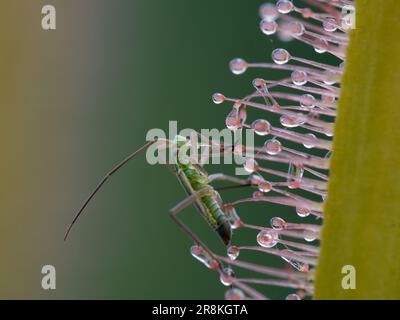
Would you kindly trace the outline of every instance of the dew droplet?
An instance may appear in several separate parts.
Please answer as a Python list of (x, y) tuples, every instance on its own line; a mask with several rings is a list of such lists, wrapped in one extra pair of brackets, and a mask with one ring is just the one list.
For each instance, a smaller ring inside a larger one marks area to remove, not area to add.
[(244, 165), (244, 167), (245, 171), (249, 173), (253, 173), (259, 170), (259, 166), (256, 160), (252, 159), (247, 159)]
[(263, 181), (258, 184), (258, 188), (260, 192), (267, 193), (271, 191), (272, 189), (272, 184), (270, 182), (266, 181)]
[(248, 63), (244, 60), (240, 58), (236, 58), (232, 60), (229, 65), (230, 67), (231, 72), (236, 75), (240, 75), (247, 71), (248, 65)]
[(322, 95), (322, 97), (321, 98), (323, 103), (330, 104), (334, 104), (336, 100), (337, 99), (333, 96), (326, 95)]
[(299, 21), (293, 21), (288, 24), (288, 30), (292, 36), (298, 37), (303, 35), (305, 31), (305, 29), (304, 24)]
[(292, 72), (291, 77), (293, 83), (298, 86), (302, 86), (306, 84), (308, 80), (308, 76), (306, 72), (303, 71), (299, 71), (297, 70)]
[(280, 118), (280, 121), (281, 125), (287, 128), (295, 128), (301, 125), (303, 123), (297, 119), (290, 117), (286, 115), (282, 115)]
[(249, 181), (250, 182), (252, 186), (257, 186), (263, 181), (264, 181), (262, 177), (261, 176), (257, 174), (254, 174), (250, 176)]
[(264, 196), (262, 192), (258, 191), (257, 191), (253, 193), (252, 197), (257, 200), (258, 199), (264, 198), (262, 197)]
[(191, 255), (206, 266), (207, 267), (211, 269), (212, 269), (218, 266), (218, 262), (210, 256), (208, 252), (204, 250), (204, 248), (198, 245), (193, 245), (190, 250)]
[(265, 80), (260, 78), (257, 78), (252, 81), (253, 86), (257, 89), (262, 88), (264, 88), (266, 84), (266, 81)]
[(313, 14), (313, 11), (309, 8), (305, 8), (301, 10), (301, 12), (302, 16), (306, 19), (312, 18)]
[(307, 108), (311, 109), (315, 107), (316, 101), (315, 97), (313, 95), (309, 94), (305, 94), (301, 96), (300, 103), (301, 107), (306, 108)]
[[(315, 146), (315, 141), (316, 143), (318, 139), (317, 138), (314, 134), (310, 133), (304, 135), (311, 141), (307, 141), (307, 142), (303, 144), (305, 148), (310, 149), (314, 148)], [(314, 144), (313, 142), (314, 140)]]
[(325, 18), (323, 22), (323, 27), (325, 31), (330, 32), (335, 32), (337, 29), (337, 23), (335, 19), (330, 17), (326, 18)]
[(305, 263), (298, 261), (293, 258), (286, 258), (288, 257), (283, 254), (288, 253), (295, 254), (297, 253), (293, 251), (288, 249), (281, 250), (282, 254), (281, 258), (291, 265), (292, 267), (301, 272), (308, 272), (309, 270), (309, 265)]
[(265, 248), (271, 248), (275, 246), (279, 241), (279, 236), (277, 232), (273, 230), (262, 230), (257, 236), (257, 241), (259, 245)]
[(215, 104), (220, 104), (224, 102), (225, 100), (225, 96), (223, 94), (219, 93), (215, 93), (214, 95), (213, 93), (212, 99)]
[(262, 32), (266, 35), (271, 35), (275, 34), (278, 28), (278, 24), (275, 21), (263, 20), (260, 23), (260, 28)]
[(264, 146), (266, 150), (266, 152), (270, 155), (275, 155), (279, 154), (282, 150), (282, 145), (280, 141), (276, 139), (270, 139), (265, 142)]
[(329, 46), (328, 42), (324, 39), (319, 38), (314, 41), (314, 46), (313, 44), (314, 49), (317, 53), (322, 54), (326, 52), (327, 52)]
[(286, 221), (283, 219), (279, 217), (273, 217), (270, 221), (271, 227), (275, 230), (280, 230), (284, 229), (286, 225)]
[(225, 294), (225, 299), (228, 300), (245, 300), (245, 295), (242, 290), (236, 288), (232, 288), (232, 289), (227, 290)]
[(327, 85), (333, 85), (339, 82), (340, 82), (340, 76), (334, 73), (328, 71), (324, 73), (324, 75), (323, 82)]
[(301, 207), (296, 207), (296, 212), (299, 217), (303, 218), (307, 217), (311, 214), (311, 210), (309, 208)]
[(242, 128), (246, 118), (246, 111), (243, 109), (238, 109), (234, 107), (230, 113), (228, 115), (225, 122), (228, 129), (232, 131), (234, 131), (238, 130)]
[(296, 294), (289, 294), (288, 296), (287, 294), (286, 300), (301, 300), (301, 298)]
[(233, 281), (235, 277), (235, 273), (234, 273), (233, 269), (229, 268), (224, 268), (220, 275), (220, 281), (223, 285), (228, 286), (232, 285)]
[(230, 205), (227, 205), (225, 208), (225, 213), (227, 217), (232, 229), (236, 229), (242, 227), (243, 225), (243, 224), (234, 206)]
[(304, 169), (302, 165), (298, 165), (291, 163), (289, 164), (288, 173), (288, 177), (287, 181), (288, 183), (288, 187), (291, 189), (296, 189), (300, 187), (300, 185), (302, 178), (304, 174)]
[(277, 12), (276, 6), (270, 3), (264, 3), (260, 8), (260, 12), (259, 10), (260, 16), (261, 18), (268, 21), (273, 21), (277, 19), (279, 15), (278, 10)]
[(269, 122), (263, 119), (257, 119), (259, 120), (255, 120), (251, 125), (251, 128), (254, 130), (257, 135), (261, 136), (265, 136), (269, 134), (271, 130), (271, 126)]
[(278, 48), (280, 49), (275, 49), (272, 53), (272, 58), (275, 63), (279, 65), (282, 65), (287, 63), (291, 58), (291, 57), (288, 51), (284, 49)]
[(276, 7), (279, 13), (283, 14), (287, 14), (293, 11), (295, 7), (294, 6), (291, 0), (279, 0), (276, 5)]
[(318, 236), (315, 232), (309, 230), (305, 230), (307, 231), (304, 231), (304, 240), (308, 242), (312, 242), (316, 240)]
[(229, 246), (227, 250), (227, 254), (229, 258), (233, 261), (237, 259), (240, 253), (240, 249), (236, 246)]

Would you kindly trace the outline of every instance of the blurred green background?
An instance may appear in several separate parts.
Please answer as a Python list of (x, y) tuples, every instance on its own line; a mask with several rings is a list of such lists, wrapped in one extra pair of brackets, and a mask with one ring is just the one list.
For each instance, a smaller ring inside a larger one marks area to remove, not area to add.
[[(211, 1), (164, 0), (51, 0), (1, 0), (0, 98), (2, 111), (0, 119), (1, 163), (2, 171), (0, 208), (1, 212), (0, 233), (0, 298), (121, 298), (163, 299), (222, 298), (226, 288), (221, 285), (216, 274), (206, 269), (189, 255), (190, 241), (168, 217), (168, 210), (186, 196), (175, 178), (165, 167), (147, 165), (144, 154), (114, 177), (98, 195), (73, 231), (68, 242), (63, 243), (63, 235), (75, 212), (104, 173), (134, 149), (143, 144), (147, 130), (154, 128), (168, 129), (168, 120), (177, 120), (180, 128), (222, 128), (229, 106), (213, 106), (210, 97), (216, 90), (238, 98), (251, 92), (251, 80), (260, 75), (260, 71), (252, 70), (240, 77), (233, 76), (228, 69), (228, 62), (237, 55), (251, 61), (270, 61), (270, 52), (280, 44), (273, 38), (266, 38), (259, 30), (258, 8), (264, 1), (248, 0)], [(189, 208), (185, 220), (218, 252), (223, 253), (224, 249), (193, 208)], [(293, 214), (293, 210), (275, 212), (272, 205), (264, 215), (265, 206), (250, 205), (252, 212), (245, 216), (252, 222), (267, 224), (270, 218), (279, 214)], [(41, 27), (41, 7), (46, 4), (55, 5), (57, 12), (57, 30), (44, 32)], [(41, 267), (47, 264), (55, 265), (57, 272), (57, 290), (44, 292), (41, 287)], [(281, 292), (272, 288), (267, 296), (278, 297)], [(237, 193), (225, 194), (224, 199), (237, 198)], [(256, 234), (244, 235), (253, 241)], [(268, 72), (262, 71), (262, 77), (269, 78)], [(208, 168), (213, 173), (219, 168)]]

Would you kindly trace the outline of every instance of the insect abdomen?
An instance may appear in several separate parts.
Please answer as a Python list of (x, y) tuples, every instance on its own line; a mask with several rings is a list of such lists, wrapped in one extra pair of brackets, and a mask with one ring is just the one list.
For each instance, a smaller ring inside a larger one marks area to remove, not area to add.
[(207, 194), (200, 198), (200, 200), (206, 212), (202, 212), (204, 210), (200, 210), (206, 220), (211, 227), (215, 230), (226, 245), (230, 244), (231, 238), (231, 228), (229, 222), (222, 209), (218, 200), (217, 201), (218, 194), (208, 182), (208, 177), (206, 176), (199, 170), (191, 164), (186, 165), (180, 164), (179, 166), (185, 176), (191, 185), (191, 187), (194, 191), (198, 191), (203, 188), (207, 188), (210, 190)]
[[(209, 217), (205, 217), (207, 221), (218, 234), (226, 245), (230, 244), (232, 232), (231, 229), (230, 224), (215, 197), (207, 195), (201, 198), (202, 202), (207, 209)], [(213, 194), (216, 191), (212, 190)]]

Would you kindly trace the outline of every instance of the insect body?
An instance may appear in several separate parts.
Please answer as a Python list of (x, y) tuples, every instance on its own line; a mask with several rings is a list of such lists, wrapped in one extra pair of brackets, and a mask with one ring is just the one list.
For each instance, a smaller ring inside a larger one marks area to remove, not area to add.
[(231, 240), (232, 234), (231, 227), (223, 208), (222, 200), (219, 194), (210, 184), (208, 176), (201, 167), (190, 163), (184, 164), (179, 162), (176, 164), (177, 174), (178, 178), (184, 188), (189, 195), (195, 192), (201, 192), (202, 194), (195, 203), (195, 204), (199, 211), (214, 231), (216, 231), (219, 236), (226, 245), (229, 245)]
[[(173, 220), (197, 243), (206, 247), (200, 240), (181, 220), (176, 217), (177, 214), (188, 206), (194, 204), (212, 229), (216, 232), (223, 242), (227, 246), (231, 243), (232, 231), (230, 219), (224, 208), (223, 202), (217, 190), (212, 187), (210, 183), (215, 180), (224, 180), (234, 182), (240, 185), (244, 185), (246, 181), (226, 176), (222, 174), (208, 175), (204, 169), (200, 165), (185, 161), (178, 155), (179, 151), (186, 146), (190, 141), (185, 138), (177, 135), (173, 141), (166, 141), (169, 148), (172, 145), (177, 147), (178, 153), (176, 154), (174, 168), (178, 179), (186, 191), (188, 197), (170, 210), (170, 214)], [(64, 240), (66, 239), (73, 226), (86, 207), (107, 180), (137, 155), (159, 141), (155, 140), (149, 142), (134, 152), (110, 171), (105, 176), (90, 195), (78, 212), (67, 230)]]

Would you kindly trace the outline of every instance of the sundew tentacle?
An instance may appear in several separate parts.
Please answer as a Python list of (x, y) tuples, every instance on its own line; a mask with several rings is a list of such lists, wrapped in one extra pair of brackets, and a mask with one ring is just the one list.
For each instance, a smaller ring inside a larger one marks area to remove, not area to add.
[[(225, 298), (246, 298), (251, 286), (278, 286), (296, 290), (281, 298), (289, 300), (298, 300), (312, 296), (314, 269), (318, 259), (320, 231), (324, 215), (324, 202), (328, 196), (329, 168), (335, 120), (341, 93), (340, 85), (346, 58), (345, 52), (349, 42), (348, 27), (343, 19), (343, 7), (356, 5), (353, 0), (305, 0), (301, 1), (280, 0), (262, 5), (259, 12), (261, 18), (260, 31), (267, 36), (276, 36), (285, 41), (294, 40), (310, 46), (318, 54), (331, 56), (338, 62), (333, 65), (312, 57), (303, 57), (284, 48), (272, 48), (266, 62), (248, 62), (241, 58), (235, 58), (228, 65), (235, 76), (245, 73), (249, 68), (258, 69), (263, 75), (270, 70), (283, 73), (280, 80), (257, 78), (248, 86), (254, 88), (243, 98), (227, 96), (221, 93), (214, 94), (212, 98), (214, 104), (233, 103), (225, 122), (229, 130), (236, 131), (244, 128), (253, 130), (260, 139), (265, 138), (263, 145), (251, 148), (244, 146), (234, 149), (234, 153), (241, 154), (248, 148), (254, 155), (245, 161), (244, 170), (250, 174), (249, 185), (259, 190), (224, 205), (233, 229), (246, 229), (254, 231), (254, 242), (245, 244), (236, 243), (234, 234), (232, 244), (227, 249), (226, 256), (215, 255), (221, 263), (229, 265), (231, 269), (221, 274), (221, 282), (234, 286), (226, 293)], [(245, 222), (249, 216), (261, 213), (240, 210), (242, 204), (255, 202), (276, 204), (292, 208), (294, 215), (304, 220), (304, 223), (287, 221), (278, 216), (269, 215), (270, 225), (256, 225)], [(279, 269), (240, 260), (242, 251), (262, 253), (280, 258), (292, 269)], [(233, 276), (239, 267), (256, 273), (254, 278)], [(264, 116), (248, 121), (255, 109), (264, 112)], [(288, 166), (286, 170), (270, 168), (270, 162)], [(252, 292), (253, 297), (260, 298), (260, 294)], [(327, 156), (321, 156), (321, 151), (325, 152)], [(274, 179), (270, 182), (265, 175)]]

